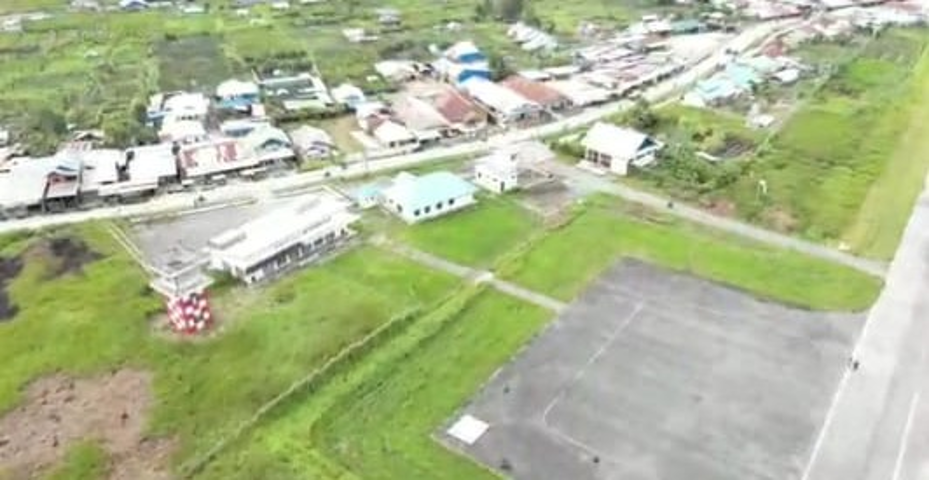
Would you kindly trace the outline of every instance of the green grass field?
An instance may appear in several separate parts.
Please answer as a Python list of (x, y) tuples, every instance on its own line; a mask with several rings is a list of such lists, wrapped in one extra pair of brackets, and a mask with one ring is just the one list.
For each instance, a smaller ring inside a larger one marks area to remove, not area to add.
[(432, 433), (483, 383), (498, 366), (507, 360), (546, 323), (549, 313), (492, 291), (476, 292), (468, 292), (421, 319), (402, 337), (361, 360), (351, 372), (321, 391), (298, 397), (273, 420), (260, 426), (249, 439), (211, 465), (201, 478), (240, 479), (272, 476), (276, 478), (368, 478), (377, 479), (422, 478), (495, 478), (476, 464), (447, 450), (431, 438)]
[(46, 281), (42, 261), (32, 261), (10, 288), (11, 299), (22, 307), (17, 319), (3, 326), (0, 338), (0, 362), (5, 366), (0, 381), (0, 412), (13, 407), (19, 399), (19, 388), (37, 377), (61, 369), (71, 374), (90, 374), (126, 364), (151, 370), (155, 375), (154, 393), (157, 405), (151, 419), (151, 434), (175, 436), (180, 440), (178, 461), (200, 452), (296, 380), (343, 348), (398, 314), (434, 301), (456, 284), (456, 280), (377, 250), (363, 249), (349, 252), (318, 268), (313, 268), (285, 278), (264, 290), (235, 289), (215, 297), (213, 304), (225, 323), (218, 338), (195, 344), (161, 339), (152, 334), (146, 316), (163, 308), (160, 299), (146, 293), (144, 276), (99, 228), (89, 227), (82, 229), (97, 250), (110, 256), (87, 267), (85, 275)]
[(107, 455), (101, 446), (92, 442), (84, 442), (75, 445), (69, 449), (62, 464), (48, 473), (43, 479), (47, 480), (71, 480), (104, 478), (107, 471)]
[(464, 211), (419, 224), (400, 228), (396, 235), (402, 241), (414, 247), (465, 265), (487, 268), (491, 266), (501, 255), (515, 247), (522, 241), (526, 240), (532, 232), (540, 227), (540, 223), (532, 214), (506, 198), (486, 196), (479, 199), (478, 205)]
[[(838, 71), (789, 121), (764, 152), (746, 167), (752, 173), (733, 186), (731, 193), (742, 215), (778, 229), (796, 232), (807, 237), (834, 243), (844, 239), (855, 252), (879, 258), (889, 258), (893, 253), (929, 163), (914, 138), (918, 138), (924, 123), (927, 98), (925, 94), (929, 59), (923, 52), (929, 36), (913, 30), (891, 30), (867, 44), (860, 56), (839, 67)], [(763, 178), (768, 186), (768, 196), (759, 196), (757, 181)]]
[(882, 287), (880, 280), (847, 268), (785, 250), (778, 250), (712, 232), (656, 214), (649, 218), (641, 219), (621, 214), (621, 207), (606, 200), (598, 200), (581, 211), (574, 221), (540, 241), (528, 254), (505, 268), (504, 272), (513, 280), (529, 288), (566, 300), (572, 300), (597, 276), (621, 257), (633, 257), (744, 289), (756, 295), (814, 309), (831, 310), (861, 310), (871, 305)]

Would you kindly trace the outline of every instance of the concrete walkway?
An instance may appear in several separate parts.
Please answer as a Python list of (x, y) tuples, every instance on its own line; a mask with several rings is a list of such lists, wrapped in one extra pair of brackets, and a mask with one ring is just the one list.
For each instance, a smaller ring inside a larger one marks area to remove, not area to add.
[(673, 208), (668, 208), (668, 198), (635, 189), (589, 172), (557, 162), (548, 162), (545, 167), (552, 173), (562, 177), (581, 191), (601, 192), (664, 211), (675, 216), (757, 241), (779, 247), (787, 248), (837, 263), (877, 276), (882, 277), (886, 274), (887, 266), (884, 262), (861, 258), (826, 246), (775, 232), (728, 218), (719, 216), (700, 209), (676, 203)]
[(372, 239), (372, 243), (408, 258), (430, 268), (436, 269), (467, 280), (476, 284), (488, 284), (501, 292), (554, 312), (559, 314), (568, 307), (565, 303), (540, 293), (532, 291), (518, 285), (496, 278), (492, 272), (473, 268), (461, 265), (397, 242), (393, 242), (381, 235)]

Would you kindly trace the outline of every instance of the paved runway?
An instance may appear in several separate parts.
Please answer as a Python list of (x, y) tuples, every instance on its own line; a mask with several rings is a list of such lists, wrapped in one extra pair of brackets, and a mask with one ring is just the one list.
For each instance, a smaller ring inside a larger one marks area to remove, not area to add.
[(819, 441), (814, 446), (810, 462), (802, 480), (929, 480), (929, 382), (929, 268), (929, 197), (925, 192), (915, 208), (897, 254), (889, 269), (885, 289), (870, 313), (856, 353), (861, 365), (857, 371), (849, 373), (836, 395), (835, 403)]

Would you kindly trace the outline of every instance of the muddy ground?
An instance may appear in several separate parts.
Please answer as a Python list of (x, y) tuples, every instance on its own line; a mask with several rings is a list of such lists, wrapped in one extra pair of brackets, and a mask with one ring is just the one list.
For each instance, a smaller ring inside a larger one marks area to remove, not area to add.
[(0, 418), (0, 463), (15, 480), (39, 477), (60, 462), (74, 442), (85, 440), (98, 441), (109, 457), (108, 478), (114, 480), (159, 480), (171, 478), (168, 466), (173, 443), (167, 440), (145, 438), (146, 419), (153, 402), (151, 391), (152, 375), (141, 371), (124, 369), (92, 378), (73, 378), (62, 375), (55, 375), (38, 380), (29, 386), (19, 407)]
[(7, 286), (18, 276), (22, 269), (23, 265), (22, 259), (18, 257), (8, 258), (4, 258), (0, 257), (0, 322), (10, 320), (15, 317), (18, 311), (18, 307), (12, 303), (6, 290)]
[(27, 256), (39, 256), (48, 263), (48, 278), (53, 279), (72, 274), (82, 274), (85, 265), (100, 259), (102, 255), (90, 249), (82, 240), (69, 237), (56, 237), (40, 241), (30, 247), (26, 252)]

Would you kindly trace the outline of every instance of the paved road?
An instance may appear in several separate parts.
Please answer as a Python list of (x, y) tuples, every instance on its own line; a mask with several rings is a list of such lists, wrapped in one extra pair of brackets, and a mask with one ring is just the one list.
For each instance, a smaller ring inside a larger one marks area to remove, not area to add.
[(557, 313), (563, 312), (567, 307), (565, 303), (540, 293), (532, 291), (515, 284), (495, 278), (492, 272), (476, 269), (458, 264), (445, 259), (411, 247), (391, 241), (383, 237), (375, 237), (372, 242), (424, 265), (476, 283), (485, 283), (490, 285), (501, 292)]
[[(291, 189), (321, 183), (327, 180), (327, 172), (331, 177), (352, 178), (372, 173), (408, 167), (418, 164), (456, 156), (481, 153), (495, 147), (533, 138), (542, 137), (577, 128), (614, 114), (629, 106), (629, 101), (619, 101), (600, 107), (589, 109), (580, 114), (534, 128), (510, 132), (481, 141), (436, 148), (411, 154), (353, 164), (344, 169), (331, 169), (269, 179), (258, 183), (235, 183), (204, 193), (205, 197), (212, 203), (267, 197), (269, 192)], [(97, 209), (90, 211), (67, 213), (0, 222), (0, 233), (24, 229), (34, 229), (98, 219), (139, 216), (143, 216), (190, 209), (199, 193), (180, 193), (161, 197), (142, 204)], [(754, 44), (775, 32), (789, 28), (792, 24), (788, 22), (771, 22), (753, 26), (740, 33), (718, 52), (698, 62), (682, 74), (654, 87), (645, 93), (646, 97), (652, 100), (664, 98), (711, 72), (723, 58), (724, 50), (744, 51)]]
[(608, 179), (586, 171), (556, 162), (547, 162), (546, 167), (550, 172), (563, 177), (580, 189), (605, 193), (649, 206), (688, 220), (768, 244), (791, 249), (848, 266), (878, 276), (885, 275), (887, 266), (882, 262), (860, 258), (828, 247), (771, 231), (728, 218), (718, 216), (700, 209), (676, 203), (673, 208), (668, 208), (668, 198), (645, 192), (614, 182)]
[(929, 382), (929, 357), (926, 352), (929, 341), (929, 192), (924, 192), (916, 206), (896, 255), (889, 268), (885, 288), (870, 313), (853, 356), (861, 363), (856, 371), (848, 371), (834, 399), (833, 407), (820, 436), (812, 448), (810, 462), (802, 480), (929, 480), (929, 391), (925, 387)]

